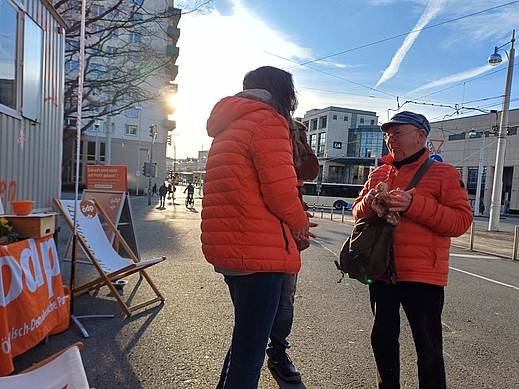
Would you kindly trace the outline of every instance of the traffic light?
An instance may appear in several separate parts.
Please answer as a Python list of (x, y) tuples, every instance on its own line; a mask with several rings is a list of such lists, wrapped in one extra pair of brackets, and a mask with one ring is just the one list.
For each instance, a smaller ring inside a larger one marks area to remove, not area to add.
[(151, 174), (151, 164), (148, 162), (144, 162), (143, 169), (143, 174), (145, 177), (149, 177)]
[(149, 131), (150, 137), (154, 138), (156, 131), (156, 127), (153, 123), (151, 126), (150, 124)]
[(171, 147), (172, 143), (172, 135), (168, 135), (167, 137), (167, 141), (168, 145), (170, 145)]

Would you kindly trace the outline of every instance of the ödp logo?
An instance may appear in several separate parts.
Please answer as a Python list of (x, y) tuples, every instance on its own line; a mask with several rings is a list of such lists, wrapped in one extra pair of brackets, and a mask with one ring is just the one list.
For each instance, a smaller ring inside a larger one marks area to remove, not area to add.
[(93, 218), (96, 214), (95, 208), (93, 204), (93, 203), (88, 200), (82, 200), (80, 204), (80, 207), (81, 211), (86, 218), (89, 219)]

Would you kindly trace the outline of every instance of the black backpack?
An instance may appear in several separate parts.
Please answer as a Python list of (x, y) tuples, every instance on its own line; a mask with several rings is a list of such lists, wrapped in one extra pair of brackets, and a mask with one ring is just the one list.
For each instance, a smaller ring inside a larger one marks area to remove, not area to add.
[[(376, 217), (360, 219), (355, 223), (352, 233), (346, 240), (342, 246), (338, 261), (334, 261), (338, 269), (342, 274), (341, 281), (345, 274), (348, 274), (349, 278), (354, 278), (365, 284), (369, 284), (377, 280), (382, 276), (386, 276), (392, 284), (396, 284), (397, 278), (392, 241), (395, 226), (389, 223), (383, 218)], [(413, 177), (405, 190), (407, 191), (415, 187), (434, 161), (428, 158), (420, 167)]]

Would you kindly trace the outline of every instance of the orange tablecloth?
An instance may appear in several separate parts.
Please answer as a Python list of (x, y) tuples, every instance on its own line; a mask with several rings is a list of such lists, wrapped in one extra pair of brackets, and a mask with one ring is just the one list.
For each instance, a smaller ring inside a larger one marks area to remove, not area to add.
[(28, 239), (5, 246), (0, 246), (0, 376), (6, 375), (15, 370), (11, 359), (39, 343), (50, 331), (54, 327), (68, 316), (62, 282), (56, 246), (52, 235), (38, 239)]

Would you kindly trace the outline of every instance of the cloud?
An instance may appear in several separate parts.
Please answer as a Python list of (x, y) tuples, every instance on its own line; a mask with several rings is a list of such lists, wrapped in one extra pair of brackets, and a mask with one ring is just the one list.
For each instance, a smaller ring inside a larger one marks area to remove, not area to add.
[(494, 68), (487, 64), (483, 66), (472, 69), (448, 76), (442, 78), (419, 87), (408, 93), (410, 94), (424, 90), (444, 85), (450, 84), (456, 82), (460, 82), (477, 76), (484, 73), (489, 70)]
[[(384, 72), (382, 76), (377, 83), (375, 87), (376, 88), (384, 82), (390, 79), (398, 72), (400, 65), (416, 39), (420, 33), (420, 31), (409, 33), (403, 43), (393, 58), (388, 68)], [(430, 0), (429, 4), (413, 29), (414, 30), (418, 30), (424, 28), (439, 12), (446, 0)]]

